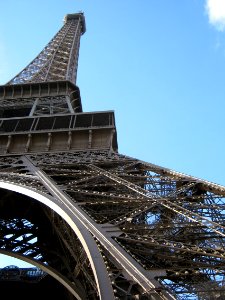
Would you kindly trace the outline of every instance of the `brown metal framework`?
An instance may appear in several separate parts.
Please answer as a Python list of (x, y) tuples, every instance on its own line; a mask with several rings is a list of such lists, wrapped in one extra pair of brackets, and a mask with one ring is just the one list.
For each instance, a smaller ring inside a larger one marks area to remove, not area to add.
[[(118, 153), (114, 115), (113, 111), (86, 113), (82, 112), (79, 90), (75, 83), (80, 37), (85, 31), (85, 23), (83, 13), (66, 15), (64, 26), (37, 57), (20, 73), (8, 83), (0, 88), (1, 117), (0, 124), (0, 252), (32, 263), (47, 276), (52, 276), (68, 290), (72, 299), (101, 299), (105, 300), (118, 299), (192, 299), (210, 300), (225, 298), (224, 278), (225, 260), (224, 244), (225, 240), (225, 187), (136, 159)], [(6, 280), (7, 270), (0, 271), (0, 280)]]
[(76, 82), (78, 59), (80, 40), (80, 36), (86, 31), (84, 17), (82, 13), (77, 14), (70, 14), (66, 15), (64, 21), (64, 25), (59, 31), (41, 52), (29, 65), (11, 80), (7, 84), (13, 84), (33, 82), (43, 82), (63, 80), (68, 80), (74, 83)]

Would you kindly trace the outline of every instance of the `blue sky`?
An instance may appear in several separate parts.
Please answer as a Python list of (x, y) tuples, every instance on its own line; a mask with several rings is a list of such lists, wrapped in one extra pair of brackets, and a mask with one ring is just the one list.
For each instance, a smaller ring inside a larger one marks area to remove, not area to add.
[(0, 84), (4, 84), (24, 68), (44, 47), (63, 25), (63, 17), (68, 13), (83, 11), (86, 19), (87, 31), (81, 38), (77, 83), (80, 89), (84, 111), (115, 110), (119, 152), (149, 162), (220, 184), (225, 185), (225, 0), (219, 0), (69, 0), (7, 0), (0, 3)]

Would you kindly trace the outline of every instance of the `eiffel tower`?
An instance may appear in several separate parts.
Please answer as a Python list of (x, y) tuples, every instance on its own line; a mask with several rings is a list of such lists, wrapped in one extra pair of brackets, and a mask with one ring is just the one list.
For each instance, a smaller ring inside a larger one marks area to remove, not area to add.
[[(0, 226), (0, 253), (15, 257), (30, 263), (36, 267), (36, 271), (10, 266), (0, 270), (0, 287), (5, 287), (8, 292), (19, 285), (34, 286), (30, 282), (49, 287), (52, 286), (52, 297), (58, 299), (91, 299), (95, 300), (130, 299), (155, 300), (164, 299), (199, 299), (204, 300), (225, 299), (225, 257), (224, 246), (225, 240), (224, 207), (225, 187), (118, 153), (114, 111), (92, 112), (83, 112), (79, 89), (76, 82), (80, 40), (86, 29), (84, 13), (80, 12), (64, 16), (64, 25), (34, 60), (10, 81), (0, 87)], [(65, 292), (59, 295), (60, 287)], [(33, 299), (37, 290), (34, 288)]]

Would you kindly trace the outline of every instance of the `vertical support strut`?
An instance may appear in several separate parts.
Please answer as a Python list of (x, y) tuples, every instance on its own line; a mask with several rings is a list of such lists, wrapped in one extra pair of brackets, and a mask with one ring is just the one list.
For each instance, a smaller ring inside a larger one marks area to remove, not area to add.
[(25, 164), (32, 173), (39, 178), (42, 183), (57, 201), (61, 202), (64, 212), (68, 214), (71, 218), (74, 224), (68, 224), (74, 229), (75, 225), (76, 227), (75, 232), (80, 240), (88, 257), (92, 267), (99, 293), (100, 300), (114, 300), (114, 295), (111, 283), (109, 279), (108, 275), (103, 259), (95, 242), (90, 233), (94, 234), (91, 230), (89, 231), (86, 229), (90, 229), (90, 221), (82, 213), (71, 201), (68, 196), (63, 193), (44, 173), (44, 172), (37, 168), (32, 163), (27, 157), (23, 156), (22, 159)]

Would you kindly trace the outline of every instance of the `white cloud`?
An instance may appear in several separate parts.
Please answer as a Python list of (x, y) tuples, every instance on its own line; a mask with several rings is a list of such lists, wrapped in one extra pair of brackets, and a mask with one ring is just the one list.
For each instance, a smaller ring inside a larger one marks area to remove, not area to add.
[(209, 22), (218, 29), (218, 30), (223, 31), (225, 30), (225, 0), (206, 0), (205, 7), (207, 14), (208, 14)]

